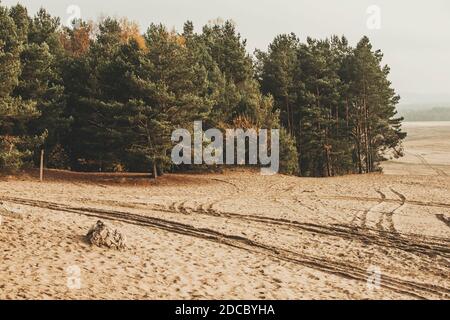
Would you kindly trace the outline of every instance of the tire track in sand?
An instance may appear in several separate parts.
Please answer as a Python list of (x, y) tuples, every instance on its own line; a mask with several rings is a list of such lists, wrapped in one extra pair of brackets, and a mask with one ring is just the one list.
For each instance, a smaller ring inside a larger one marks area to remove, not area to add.
[[(356, 224), (357, 227), (362, 228), (367, 228), (367, 217), (370, 213), (375, 212), (378, 207), (385, 202), (386, 199), (386, 195), (379, 190), (375, 190), (380, 196), (380, 198), (378, 202), (374, 205), (367, 209), (357, 214), (354, 217), (351, 221), (351, 224), (354, 225)], [(360, 214), (360, 213), (361, 213), (361, 217)]]
[[(197, 228), (191, 225), (181, 223), (164, 219), (133, 214), (126, 212), (93, 208), (79, 207), (74, 207), (56, 203), (18, 198), (0, 197), (3, 201), (7, 201), (23, 205), (48, 209), (54, 211), (60, 211), (127, 223), (141, 226), (150, 227), (170, 232), (198, 238), (226, 245), (256, 254), (263, 254), (269, 257), (318, 270), (330, 274), (366, 283), (367, 281), (367, 270), (354, 265), (343, 262), (332, 261), (317, 257), (313, 257), (268, 245), (240, 236), (230, 235), (206, 228)], [(397, 278), (384, 274), (380, 286), (386, 289), (420, 299), (426, 299), (427, 297), (438, 298), (448, 298), (450, 289), (442, 286), (411, 281)]]
[(213, 206), (217, 201), (203, 203), (199, 205), (186, 207), (182, 205), (188, 203), (188, 200), (174, 202), (169, 205), (156, 204), (137, 202), (123, 202), (91, 199), (90, 201), (95, 203), (115, 206), (124, 208), (143, 209), (174, 214), (181, 214), (185, 215), (196, 214), (226, 219), (240, 224), (244, 222), (251, 223), (255, 227), (254, 223), (262, 224), (271, 227), (278, 226), (290, 231), (298, 230), (321, 235), (338, 237), (343, 239), (360, 241), (361, 243), (388, 247), (416, 254), (420, 254), (432, 257), (437, 256), (450, 257), (450, 242), (443, 238), (428, 237), (416, 236), (408, 234), (399, 238), (397, 234), (386, 233), (366, 226), (363, 228), (356, 228), (353, 226), (338, 224), (327, 225), (301, 222), (282, 218), (275, 218), (251, 214), (244, 214), (221, 211), (213, 208)]
[[(324, 199), (345, 200), (351, 200), (365, 202), (378, 202), (380, 198), (368, 197), (349, 196), (345, 195), (321, 195), (320, 197)], [(444, 208), (450, 210), (450, 203), (430, 202), (406, 199), (405, 202), (407, 204), (420, 206), (431, 207)], [(402, 204), (402, 199), (390, 199), (386, 198), (383, 202), (390, 203), (398, 203)]]
[(450, 218), (447, 217), (443, 214), (435, 214), (436, 218), (444, 223), (449, 227), (450, 227)]
[(424, 166), (428, 167), (434, 171), (435, 171), (438, 176), (448, 176), (446, 172), (439, 168), (437, 168), (429, 163), (422, 155), (408, 152), (410, 154), (414, 156), (419, 159), (419, 160)]
[(394, 194), (399, 197), (400, 201), (400, 205), (399, 205), (393, 209), (391, 209), (388, 211), (383, 211), (377, 223), (376, 222), (376, 227), (379, 231), (384, 232), (389, 232), (396, 235), (397, 236), (399, 236), (399, 234), (395, 227), (393, 219), (393, 216), (406, 206), (406, 197), (402, 194), (398, 192), (391, 187), (388, 189)]

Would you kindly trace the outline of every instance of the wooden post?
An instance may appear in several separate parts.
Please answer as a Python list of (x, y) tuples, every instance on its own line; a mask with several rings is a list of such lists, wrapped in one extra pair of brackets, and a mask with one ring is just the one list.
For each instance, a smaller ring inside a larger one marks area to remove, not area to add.
[(44, 164), (44, 149), (41, 150), (40, 165), (40, 182), (43, 182), (43, 178)]
[(158, 175), (157, 172), (157, 166), (155, 161), (153, 164), (153, 177), (156, 181)]

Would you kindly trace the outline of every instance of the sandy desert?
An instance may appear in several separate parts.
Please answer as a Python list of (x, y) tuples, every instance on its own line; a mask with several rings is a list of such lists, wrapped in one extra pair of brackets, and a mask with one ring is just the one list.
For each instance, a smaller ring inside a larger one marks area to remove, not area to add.
[[(247, 170), (230, 170), (223, 174), (167, 174), (155, 183), (143, 175), (89, 174), (46, 171), (46, 182), (40, 183), (33, 174), (16, 177), (2, 177), (0, 184), (0, 299), (448, 299), (450, 295), (450, 198), (450, 123), (405, 123), (409, 136), (405, 142), (406, 157), (386, 162), (383, 174), (357, 175), (322, 179), (290, 177), (282, 175), (266, 176)], [(119, 251), (92, 246), (85, 241), (86, 233), (99, 219), (126, 235), (127, 249)]]

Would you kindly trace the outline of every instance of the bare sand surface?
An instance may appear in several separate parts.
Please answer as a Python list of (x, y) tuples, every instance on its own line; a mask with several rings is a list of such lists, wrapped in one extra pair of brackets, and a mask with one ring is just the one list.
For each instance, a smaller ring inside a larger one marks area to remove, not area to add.
[(389, 174), (412, 175), (432, 175), (443, 176), (450, 175), (450, 122), (442, 121), (444, 122), (404, 122), (403, 129), (409, 134), (404, 142), (405, 156), (388, 162), (383, 165), (384, 173)]
[[(424, 299), (448, 299), (450, 295), (449, 263), (450, 253), (450, 177), (432, 168), (441, 163), (428, 156), (426, 143), (412, 133), (406, 145), (412, 153), (423, 153), (429, 165), (411, 162), (410, 166), (424, 167), (418, 176), (416, 169), (401, 169), (406, 173), (355, 175), (324, 179), (297, 178), (280, 175), (262, 176), (255, 172), (241, 171), (205, 175), (175, 174), (163, 176), (156, 184), (139, 175), (88, 175), (53, 171), (47, 173), (47, 181), (39, 184), (34, 175), (27, 177), (4, 177), (0, 182), (0, 299)], [(89, 229), (99, 219), (122, 232), (127, 240), (128, 248), (120, 251), (90, 246), (84, 237)], [(447, 145), (445, 139), (438, 137), (435, 145)], [(408, 160), (401, 164), (407, 168)]]

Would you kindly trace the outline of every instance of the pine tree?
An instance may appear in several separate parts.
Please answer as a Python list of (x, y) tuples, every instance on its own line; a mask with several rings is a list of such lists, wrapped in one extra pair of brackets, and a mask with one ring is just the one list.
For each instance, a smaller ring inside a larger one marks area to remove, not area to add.
[(401, 141), (406, 136), (401, 130), (401, 119), (395, 118), (395, 106), (399, 99), (387, 79), (389, 67), (381, 67), (382, 54), (378, 51), (372, 52), (369, 40), (364, 37), (355, 49), (350, 48), (346, 39), (334, 36), (330, 39), (322, 40), (315, 40), (308, 38), (306, 44), (299, 44), (294, 35), (276, 37), (266, 53), (258, 52), (258, 62), (257, 69), (263, 91), (274, 96), (276, 108), (282, 111), (283, 126), (294, 132), (299, 156), (299, 170), (302, 175), (321, 176), (329, 176), (351, 172), (371, 172), (379, 169), (378, 163), (383, 160), (383, 155), (388, 149), (395, 150), (396, 155), (401, 156)]
[[(79, 22), (74, 30), (68, 34), (71, 43), (75, 43), (74, 47), (68, 46), (70, 57), (66, 57), (63, 72), (63, 78), (66, 86), (67, 104), (67, 113), (73, 120), (70, 133), (66, 141), (69, 150), (72, 167), (79, 170), (108, 171), (119, 165), (124, 152), (125, 144), (123, 135), (117, 129), (117, 119), (123, 110), (124, 98), (119, 102), (119, 97), (126, 90), (114, 86), (120, 81), (121, 74), (111, 74), (111, 66), (114, 62), (114, 58), (123, 42), (122, 33), (119, 21), (107, 17), (98, 26), (99, 31), (95, 40), (87, 45), (85, 37), (89, 34), (91, 26), (83, 22)], [(73, 38), (78, 34), (85, 35), (80, 38)], [(78, 48), (75, 54), (70, 48)]]
[(21, 71), (20, 56), (22, 50), (24, 37), (21, 37), (13, 18), (9, 16), (9, 11), (4, 7), (0, 6), (0, 24), (2, 27), (0, 31), (0, 168), (6, 170), (16, 170), (21, 168), (24, 161), (29, 160), (32, 154), (31, 149), (32, 143), (38, 143), (28, 133), (26, 129), (27, 123), (33, 118), (39, 115), (34, 102), (13, 96), (13, 93), (19, 82), (19, 76)]
[(368, 37), (363, 37), (346, 62), (347, 76), (345, 80), (349, 85), (347, 98), (351, 106), (350, 119), (354, 141), (356, 147), (354, 152), (359, 173), (377, 171), (379, 161), (383, 159), (383, 151), (390, 149), (396, 150), (397, 154), (401, 155), (401, 142), (407, 135), (401, 131), (400, 126), (401, 118), (394, 118), (396, 113), (395, 106), (399, 99), (388, 80), (389, 68), (381, 66), (382, 56), (380, 51), (373, 52)]
[(281, 118), (283, 125), (287, 128), (287, 132), (293, 136), (296, 130), (296, 124), (294, 120), (294, 110), (298, 91), (296, 87), (296, 75), (298, 71), (298, 59), (299, 39), (293, 34), (287, 35), (278, 35), (269, 46), (267, 54), (257, 50), (258, 65), (260, 70), (258, 70), (262, 92), (265, 94), (271, 94), (274, 98), (274, 108), (281, 111)]
[(44, 9), (40, 10), (34, 18), (30, 19), (24, 7), (18, 5), (10, 8), (10, 15), (16, 22), (19, 27), (18, 32), (22, 41), (22, 49), (20, 55), (21, 70), (18, 84), (13, 93), (14, 96), (35, 102), (37, 109), (40, 113), (39, 117), (29, 122), (27, 132), (36, 136), (46, 132), (46, 137), (44, 147), (49, 152), (57, 145), (61, 143), (69, 127), (70, 120), (65, 117), (65, 104), (64, 87), (61, 76), (60, 63), (63, 54), (58, 32), (59, 26), (59, 20), (50, 16)]
[(185, 128), (194, 120), (202, 114), (208, 112), (208, 104), (202, 95), (206, 86), (206, 72), (199, 67), (199, 62), (186, 45), (186, 40), (183, 35), (168, 31), (161, 25), (151, 25), (147, 31), (146, 36), (147, 46), (152, 49), (145, 52), (140, 64), (146, 72), (133, 74), (134, 78), (132, 82), (138, 90), (130, 105), (132, 112), (129, 119), (134, 128), (134, 138), (130, 150), (144, 155), (152, 163), (154, 176), (164, 171), (169, 164), (169, 158), (171, 143), (170, 136), (172, 131), (179, 127)]

